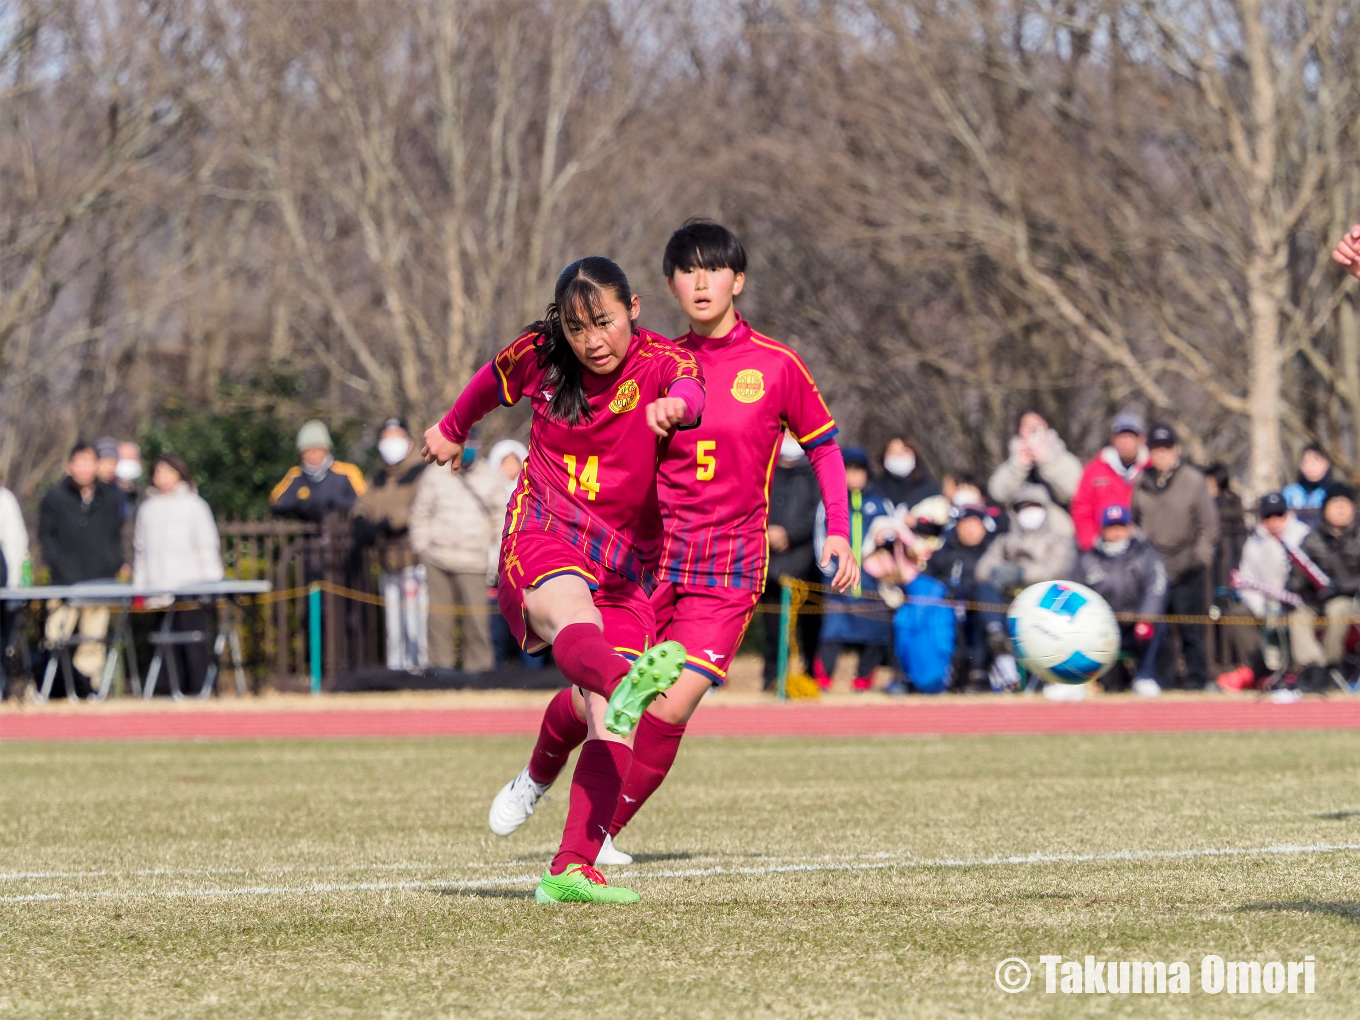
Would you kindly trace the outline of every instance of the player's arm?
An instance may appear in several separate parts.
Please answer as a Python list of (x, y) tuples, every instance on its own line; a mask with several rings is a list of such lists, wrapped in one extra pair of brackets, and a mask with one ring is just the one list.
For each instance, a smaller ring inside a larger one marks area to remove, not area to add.
[(427, 463), (450, 464), (454, 474), (460, 470), (464, 445), (472, 427), (496, 407), (513, 405), (523, 392), (525, 367), (532, 363), (533, 337), (527, 333), (477, 371), (444, 418), (425, 432), (422, 454)]
[(650, 429), (659, 436), (666, 436), (674, 428), (694, 427), (700, 421), (706, 401), (703, 376), (697, 361), (690, 352), (677, 350), (657, 358), (657, 363), (668, 374), (661, 387), (664, 395), (649, 403), (645, 409), (646, 420)]
[(842, 453), (834, 440), (828, 440), (807, 451), (808, 457), (817, 479), (825, 509), (827, 536), (823, 546), (820, 564), (824, 572), (830, 569), (833, 556), (837, 561), (837, 569), (831, 583), (838, 592), (846, 592), (860, 584), (860, 567), (849, 540), (848, 487)]
[(1333, 259), (1346, 268), (1351, 275), (1360, 280), (1360, 223), (1351, 227), (1339, 242), (1333, 252)]
[(817, 480), (825, 509), (827, 539), (823, 544), (820, 563), (824, 573), (831, 568), (832, 557), (836, 559), (837, 567), (831, 586), (841, 593), (858, 587), (860, 581), (860, 566), (849, 539), (848, 489), (843, 458), (835, 439), (837, 427), (807, 368), (793, 351), (787, 351), (789, 360), (785, 362), (784, 390), (785, 394), (784, 420), (807, 454)]

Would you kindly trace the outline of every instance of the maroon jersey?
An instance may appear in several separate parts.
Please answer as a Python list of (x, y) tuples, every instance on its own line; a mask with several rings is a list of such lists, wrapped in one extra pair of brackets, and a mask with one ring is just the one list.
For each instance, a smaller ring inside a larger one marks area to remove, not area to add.
[(605, 376), (582, 372), (592, 418), (573, 427), (548, 416), (551, 391), (546, 388), (546, 370), (538, 366), (533, 333), (522, 336), (494, 358), (493, 367), (502, 403), (508, 406), (527, 396), (533, 408), (528, 458), (509, 505), (504, 535), (525, 531), (546, 531), (574, 545), (592, 559), (651, 590), (663, 532), (657, 498), (656, 473), (668, 441), (649, 430), (643, 409), (683, 378), (702, 383), (704, 378), (694, 355), (661, 336), (639, 328), (619, 368)]
[(770, 485), (785, 425), (808, 451), (831, 440), (838, 429), (806, 366), (792, 349), (756, 332), (741, 317), (729, 335), (715, 339), (690, 333), (675, 342), (679, 347), (696, 355), (706, 379), (706, 406), (700, 426), (674, 436), (657, 481), (666, 533), (659, 572), (660, 579), (678, 584), (764, 590), (768, 562), (767, 527)]

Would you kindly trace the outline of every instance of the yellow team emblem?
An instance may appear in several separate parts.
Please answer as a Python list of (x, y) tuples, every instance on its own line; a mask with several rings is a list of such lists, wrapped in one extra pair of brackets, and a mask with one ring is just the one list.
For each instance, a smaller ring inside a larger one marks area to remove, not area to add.
[(763, 377), (761, 371), (753, 369), (740, 370), (735, 379), (731, 391), (733, 396), (739, 401), (745, 403), (752, 403), (760, 399), (765, 393)]
[(609, 404), (610, 410), (617, 414), (630, 411), (636, 407), (640, 398), (640, 389), (635, 380), (629, 379), (620, 383), (614, 397)]

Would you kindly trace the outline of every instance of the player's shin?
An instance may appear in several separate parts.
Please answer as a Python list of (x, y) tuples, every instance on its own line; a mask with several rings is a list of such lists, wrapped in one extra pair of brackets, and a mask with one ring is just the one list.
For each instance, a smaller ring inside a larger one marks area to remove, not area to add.
[(686, 728), (685, 724), (667, 722), (650, 713), (645, 713), (638, 724), (634, 741), (632, 765), (624, 781), (610, 828), (610, 835), (616, 835), (627, 824), (646, 801), (661, 785), (673, 764)]
[(583, 745), (572, 780), (568, 813), (560, 848), (549, 869), (551, 874), (559, 875), (572, 863), (593, 867), (615, 813), (624, 779), (630, 769), (633, 753), (627, 745), (619, 741), (592, 739)]
[(578, 714), (574, 702), (572, 688), (566, 688), (553, 697), (546, 708), (540, 727), (539, 735), (528, 765), (530, 776), (539, 784), (550, 784), (556, 780), (572, 751), (586, 740), (588, 729), (586, 722)]

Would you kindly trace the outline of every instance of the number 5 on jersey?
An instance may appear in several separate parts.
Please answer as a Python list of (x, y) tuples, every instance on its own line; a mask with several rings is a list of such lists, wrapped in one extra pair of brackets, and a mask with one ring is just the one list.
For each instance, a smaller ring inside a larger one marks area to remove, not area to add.
[(589, 456), (578, 478), (577, 471), (577, 459), (575, 455), (564, 455), (564, 460), (569, 475), (568, 494), (574, 494), (578, 486), (585, 491), (588, 501), (594, 501), (599, 490), (598, 475), (598, 456)]
[(696, 446), (696, 458), (697, 464), (696, 479), (702, 481), (712, 480), (715, 474), (716, 460), (714, 453), (716, 446), (716, 441), (699, 441)]

